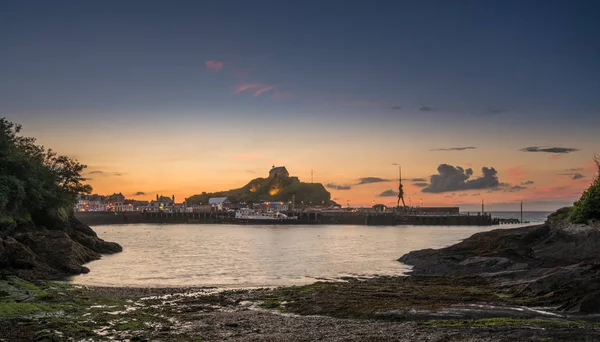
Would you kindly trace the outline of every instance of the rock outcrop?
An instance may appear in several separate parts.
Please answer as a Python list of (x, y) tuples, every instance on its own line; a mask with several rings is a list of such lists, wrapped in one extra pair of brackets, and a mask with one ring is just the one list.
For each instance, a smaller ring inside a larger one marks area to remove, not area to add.
[(110, 254), (123, 251), (120, 245), (100, 239), (92, 229), (73, 218), (71, 218), (66, 225), (49, 227), (27, 225), (4, 227), (0, 232), (0, 274), (7, 275), (15, 275), (27, 279), (41, 278), (46, 279), (59, 279), (69, 275), (86, 273), (90, 270), (82, 264), (101, 258), (101, 254)]
[(562, 221), (548, 221), (546, 224), (516, 229), (500, 229), (476, 234), (455, 245), (437, 250), (429, 249), (411, 252), (401, 257), (399, 261), (413, 266), (412, 275), (436, 275), (449, 276), (478, 274), (489, 278), (497, 287), (511, 292), (532, 304), (555, 307), (560, 310), (576, 312), (596, 313), (600, 312), (600, 225), (592, 223), (588, 225), (566, 223)]

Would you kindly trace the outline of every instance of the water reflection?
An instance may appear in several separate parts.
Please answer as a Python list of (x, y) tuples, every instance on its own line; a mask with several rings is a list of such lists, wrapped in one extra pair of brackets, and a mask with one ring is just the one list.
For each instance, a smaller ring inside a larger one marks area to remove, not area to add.
[(306, 284), (322, 278), (329, 279), (347, 276), (400, 275), (409, 270), (407, 266), (395, 261), (403, 254), (415, 249), (443, 247), (459, 241), (477, 232), (498, 228), (496, 227), (406, 226), (384, 227), (360, 226), (250, 226), (227, 225), (130, 225), (98, 226), (94, 228), (102, 238), (120, 243), (124, 249), (123, 253), (107, 256), (86, 265), (92, 270), (89, 274), (73, 277), (73, 282), (81, 284), (116, 286), (205, 286), (212, 285), (228, 287)]

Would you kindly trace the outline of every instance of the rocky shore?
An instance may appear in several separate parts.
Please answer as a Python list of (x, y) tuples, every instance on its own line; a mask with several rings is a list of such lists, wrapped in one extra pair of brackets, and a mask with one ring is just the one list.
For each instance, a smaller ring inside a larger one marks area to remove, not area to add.
[(110, 254), (122, 251), (121, 246), (116, 243), (103, 241), (90, 227), (83, 224), (73, 217), (65, 223), (43, 226), (29, 224), (0, 226), (0, 276), (5, 277), (9, 275), (15, 275), (25, 279), (61, 279), (70, 275), (86, 273), (90, 270), (82, 264), (101, 258), (101, 254)]
[(399, 261), (414, 266), (412, 275), (456, 276), (477, 275), (490, 282), (490, 286), (527, 300), (528, 304), (553, 308), (559, 312), (600, 313), (600, 224), (591, 222), (587, 225), (566, 223), (562, 220), (550, 220), (546, 224), (537, 226), (514, 229), (502, 229), (476, 234), (458, 244), (438, 250), (429, 249), (411, 252), (401, 257)]
[(85, 287), (56, 282), (30, 283), (14, 277), (0, 281), (0, 339), (4, 341), (293, 341), (589, 341), (600, 340), (600, 327), (596, 321), (573, 316), (555, 316), (539, 310), (509, 310), (512, 299), (493, 292), (482, 278), (406, 277), (348, 281), (337, 283), (318, 283), (306, 286), (274, 289), (251, 289), (232, 291), (222, 291), (212, 288), (170, 288), (166, 289)]

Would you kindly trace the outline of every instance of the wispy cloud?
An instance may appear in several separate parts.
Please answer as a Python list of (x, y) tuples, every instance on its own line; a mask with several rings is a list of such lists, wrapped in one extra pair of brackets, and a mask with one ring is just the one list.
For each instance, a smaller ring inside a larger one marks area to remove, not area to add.
[(398, 196), (398, 192), (395, 191), (391, 189), (384, 191), (381, 193), (376, 196), (378, 197), (393, 197)]
[(394, 110), (401, 110), (402, 107), (400, 106), (393, 106), (389, 109)]
[(390, 180), (377, 177), (362, 177), (364, 178), (359, 178), (359, 183), (357, 183), (357, 185), (375, 183), (383, 182), (387, 182)]
[(252, 96), (256, 97), (261, 95), (262, 94), (270, 91), (275, 89), (278, 86), (274, 85), (267, 85), (260, 83), (249, 83), (247, 84), (242, 84), (235, 87), (234, 93), (240, 93), (248, 91), (252, 91)]
[(527, 189), (526, 187), (519, 185), (514, 185), (510, 186), (510, 185), (503, 190), (506, 192), (516, 192), (521, 191)]
[(208, 60), (204, 62), (207, 69), (213, 72), (217, 72), (223, 68), (224, 64), (224, 62), (215, 60)]
[(442, 148), (432, 149), (429, 151), (459, 151), (476, 149), (476, 147), (468, 146), (466, 147), (458, 147)]
[(108, 172), (100, 170), (96, 170), (86, 173), (89, 175), (108, 176), (114, 176), (118, 177), (123, 176), (123, 173), (117, 172)]
[(419, 108), (419, 111), (426, 112), (431, 112), (439, 110), (433, 107), (427, 106), (423, 106)]
[(325, 185), (327, 186), (325, 187), (336, 190), (349, 190), (351, 189), (351, 185), (345, 184), (341, 184), (329, 183)]
[(424, 178), (412, 178), (414, 179), (410, 179), (410, 181), (415, 182), (425, 182), (428, 180)]
[(521, 185), (530, 185), (534, 184), (534, 181), (530, 180), (525, 181), (521, 182)]
[(141, 191), (137, 191), (139, 192), (136, 192), (130, 196), (142, 196), (146, 195), (146, 192)]
[(577, 180), (585, 178), (586, 177), (582, 174), (578, 172), (573, 172), (569, 173), (564, 173), (558, 174), (556, 175), (564, 176), (568, 176), (573, 180)]
[(412, 183), (412, 184), (418, 187), (422, 187), (422, 188), (430, 186), (429, 185), (429, 183), (425, 182), (416, 182)]
[(556, 147), (536, 146), (529, 146), (531, 147), (526, 147), (521, 149), (520, 151), (525, 152), (540, 152), (544, 153), (561, 154), (569, 153), (577, 151), (579, 151), (580, 150), (576, 148), (562, 147)]

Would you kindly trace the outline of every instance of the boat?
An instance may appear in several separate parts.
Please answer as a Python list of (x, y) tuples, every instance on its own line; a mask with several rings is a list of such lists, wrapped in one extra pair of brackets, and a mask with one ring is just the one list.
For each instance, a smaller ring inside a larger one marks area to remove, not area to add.
[(288, 216), (282, 213), (278, 212), (259, 212), (252, 209), (246, 208), (242, 208), (235, 213), (235, 223), (256, 224), (279, 224), (294, 223), (298, 222), (298, 217), (294, 216)]

